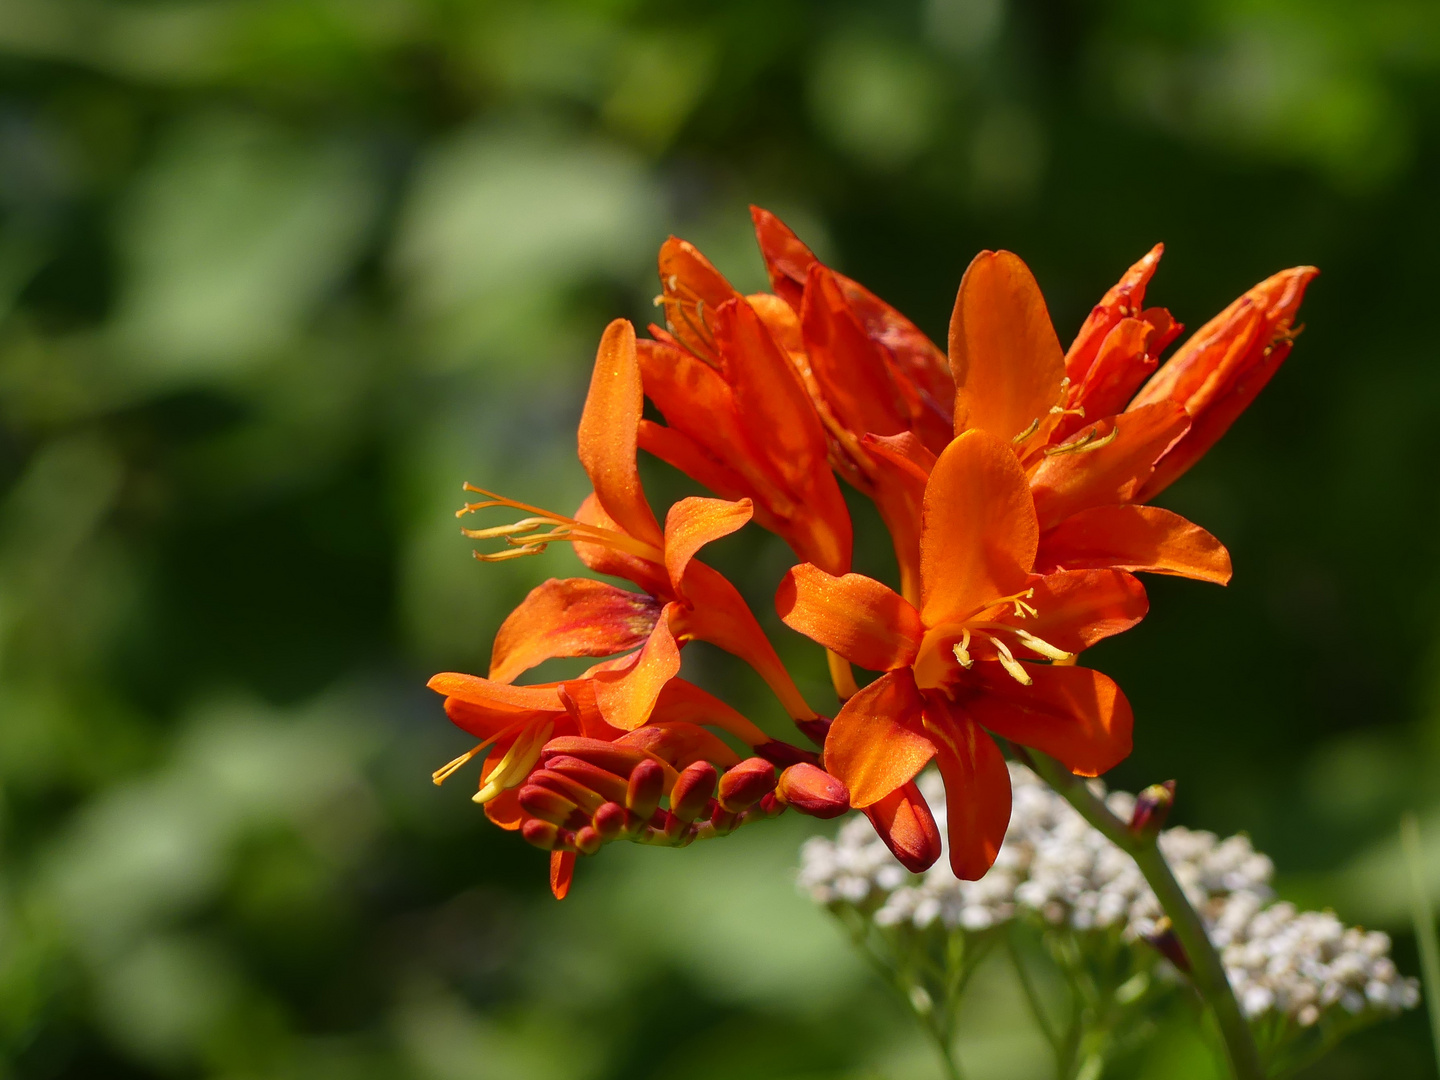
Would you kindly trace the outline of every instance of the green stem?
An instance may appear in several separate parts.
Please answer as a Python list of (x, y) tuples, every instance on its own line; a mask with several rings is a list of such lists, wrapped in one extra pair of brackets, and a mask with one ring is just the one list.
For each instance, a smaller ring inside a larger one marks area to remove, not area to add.
[(1094, 794), (1083, 779), (1073, 776), (1059, 763), (1035, 751), (1025, 751), (1026, 762), (1089, 823), (1134, 859), (1168, 917), (1190, 964), (1190, 980), (1212, 1012), (1222, 1035), (1235, 1080), (1266, 1080), (1252, 1032), (1228, 983), (1221, 959), (1207, 935), (1202, 920), (1189, 901), (1158, 848), (1155, 837), (1139, 837)]
[(1437, 1071), (1440, 1071), (1440, 942), (1438, 942), (1434, 914), (1431, 907), (1418, 822), (1414, 814), (1408, 813), (1402, 818), (1401, 827), (1402, 844), (1409, 868), (1412, 886), (1412, 910), (1420, 957), (1422, 981), (1430, 1019), (1433, 1046), (1436, 1054)]
[(1019, 949), (1011, 935), (1007, 935), (1006, 944), (1022, 990), (1039, 1029), (1051, 1047), (1056, 1059), (1057, 1073), (1063, 1068), (1063, 1045), (1060, 1037), (1051, 1023), (1042, 1002), (1037, 988), (1032, 981)]

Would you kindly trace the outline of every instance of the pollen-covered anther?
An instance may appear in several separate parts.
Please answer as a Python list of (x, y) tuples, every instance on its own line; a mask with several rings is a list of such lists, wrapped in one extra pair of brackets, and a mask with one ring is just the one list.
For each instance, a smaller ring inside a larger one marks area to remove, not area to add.
[(1027, 631), (1018, 628), (1011, 631), (1022, 645), (1048, 659), (1056, 661), (1068, 661), (1074, 658), (1075, 654), (1062, 649)]
[(483, 804), (493, 799), (503, 791), (516, 786), (527, 777), (539, 759), (542, 747), (553, 732), (553, 722), (547, 721), (522, 732), (480, 786), (472, 800), (477, 803)]
[(1043, 452), (1044, 456), (1051, 457), (1071, 453), (1086, 453), (1098, 450), (1108, 445), (1118, 437), (1120, 427), (1116, 426), (1105, 436), (1096, 438), (1097, 429), (1093, 428), (1077, 439), (1057, 446), (1046, 448)]
[(974, 660), (968, 651), (971, 640), (971, 632), (966, 628), (962, 633), (962, 640), (953, 646), (953, 652), (957, 661), (963, 669), (968, 670), (973, 666)]
[(1016, 660), (1009, 648), (1001, 640), (992, 637), (992, 641), (997, 651), (997, 658), (1006, 671), (1019, 683), (1026, 686), (1032, 685), (1033, 679), (1028, 673), (1020, 662)]

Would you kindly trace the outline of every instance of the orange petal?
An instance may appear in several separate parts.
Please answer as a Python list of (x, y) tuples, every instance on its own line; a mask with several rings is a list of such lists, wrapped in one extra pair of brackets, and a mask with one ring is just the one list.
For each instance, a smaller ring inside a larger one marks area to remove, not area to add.
[(1038, 285), (1025, 263), (1012, 253), (983, 251), (972, 262), (963, 277), (950, 324), (950, 363), (955, 383), (955, 431), (984, 430), (1007, 442), (1029, 429), (1035, 421), (1045, 422), (1051, 408), (1058, 403), (1065, 371), (1063, 354)]
[(514, 686), (468, 674), (447, 672), (435, 675), (426, 683), (429, 688), (443, 695), (498, 712), (550, 711), (561, 712), (564, 708), (556, 686)]
[(1025, 474), (1009, 444), (980, 429), (960, 434), (939, 457), (925, 489), (920, 550), (922, 582), (921, 616), (927, 627), (958, 620), (1024, 589), (1039, 541), (1035, 509)]
[[(1145, 292), (1164, 252), (1164, 244), (1156, 244), (1144, 257), (1129, 268), (1117, 284), (1109, 289), (1082, 326), (1065, 357), (1065, 372), (1073, 387), (1078, 387), (1083, 383), (1101, 351), (1102, 344), (1116, 326), (1125, 318), (1137, 315), (1143, 309)], [(1092, 418), (1107, 414), (1092, 413)]]
[[(1127, 630), (1142, 620), (1148, 610), (1148, 600), (1143, 585), (1129, 573), (1112, 569), (1058, 571), (1031, 581), (1035, 592), (1028, 602), (1039, 612), (1036, 616), (1005, 621), (1066, 651), (1077, 653), (1106, 638)], [(1008, 641), (1016, 655), (1030, 655), (1029, 651)]]
[(671, 236), (661, 247), (658, 259), (659, 276), (662, 288), (661, 299), (665, 312), (667, 328), (684, 346), (708, 363), (718, 363), (710, 318), (714, 311), (727, 301), (739, 295), (719, 271), (689, 242)]
[(810, 249), (777, 217), (768, 211), (752, 205), (750, 209), (758, 243), (774, 292), (787, 302), (796, 312), (800, 311), (803, 292), (810, 266), (817, 261)]
[(579, 428), (579, 456), (603, 508), (631, 537), (659, 548), (662, 542), (660, 527), (644, 495), (636, 465), (637, 429), (643, 406), (643, 398), (633, 325), (619, 318), (607, 327), (598, 350), (590, 387)]
[(824, 397), (839, 423), (854, 435), (895, 435), (908, 429), (907, 416), (890, 371), (888, 354), (872, 341), (846, 299), (835, 274), (817, 262), (811, 266), (801, 318), (806, 355)]
[(958, 704), (980, 725), (1010, 741), (1037, 749), (1060, 761), (1075, 774), (1092, 777), (1109, 770), (1129, 755), (1132, 747), (1133, 712), (1120, 688), (1107, 676), (1085, 667), (1024, 664), (1034, 683), (1022, 687), (996, 661), (977, 661), (967, 675), (965, 690), (956, 695)]
[(506, 831), (517, 831), (527, 815), (518, 802), (518, 787), (505, 790), (484, 804), (484, 812), (490, 821)]
[(563, 900), (568, 894), (572, 882), (576, 857), (576, 851), (556, 851), (551, 852), (549, 875), (549, 880), (552, 893), (557, 900)]
[(913, 603), (918, 603), (920, 595), (920, 539), (923, 498), (925, 485), (936, 458), (912, 433), (906, 432), (896, 436), (866, 436), (860, 441), (870, 456), (870, 465), (874, 478), (872, 498), (890, 535), (899, 570), (902, 596)]
[(1150, 477), (1155, 463), (1189, 431), (1190, 420), (1183, 408), (1171, 402), (1158, 402), (1143, 409), (1125, 413), (1086, 428), (1069, 440), (1075, 446), (1093, 430), (1095, 448), (1058, 453), (1045, 458), (1029, 480), (1041, 528), (1048, 530), (1075, 513), (1091, 507), (1131, 501)]
[[(713, 456), (690, 436), (673, 427), (668, 427), (643, 418), (639, 424), (638, 443), (640, 448), (675, 468), (720, 497), (733, 501), (748, 497), (752, 488), (746, 479)], [(754, 515), (759, 519), (761, 512)]]
[(1070, 405), (1084, 410), (1084, 417), (1066, 417), (1074, 423), (1058, 427), (1054, 440), (1059, 440), (1085, 424), (1085, 419), (1097, 420), (1122, 412), (1138, 388), (1156, 369), (1158, 363), (1149, 346), (1157, 328), (1141, 318), (1120, 319), (1102, 342), (1098, 353), (1085, 376), (1072, 391)]
[(691, 560), (681, 589), (689, 606), (675, 608), (672, 617), (673, 631), (683, 640), (696, 639), (706, 641), (744, 660), (766, 681), (792, 719), (805, 720), (815, 717), (748, 605), (733, 585), (720, 573), (702, 562)]
[(915, 783), (911, 781), (897, 788), (891, 793), (863, 810), (878, 834), (898, 861), (913, 873), (922, 873), (935, 863), (942, 852), (941, 837), (928, 805)]
[[(584, 565), (595, 572), (621, 577), (634, 583), (652, 596), (666, 597), (671, 589), (662, 564), (600, 544), (575, 541), (572, 546), (577, 556)], [(622, 531), (620, 525), (607, 513), (593, 492), (582, 503), (574, 515), (575, 521), (615, 531)]]
[(551, 579), (536, 587), (503, 622), (493, 644), (489, 678), (494, 682), (510, 683), (523, 672), (553, 657), (607, 656), (635, 649), (645, 641), (659, 616), (661, 604), (649, 595), (632, 592), (590, 578)]
[(537, 710), (522, 710), (478, 704), (455, 697), (446, 697), (443, 707), (447, 716), (457, 727), (481, 740), (490, 740), (499, 736), (502, 740), (509, 737), (507, 733), (513, 732), (532, 723), (542, 722), (555, 716), (556, 712)]
[(1118, 505), (1091, 508), (1069, 517), (1042, 538), (1037, 568), (1043, 572), (1058, 567), (1073, 569), (1111, 567), (1131, 571), (1147, 571), (1227, 584), (1232, 574), (1231, 560), (1224, 546), (1211, 534), (1171, 511), (1152, 506)]
[(979, 880), (993, 865), (1008, 827), (1012, 802), (1008, 768), (995, 741), (960, 710), (937, 698), (926, 700), (925, 729), (934, 742), (937, 763), (945, 786), (950, 861), (953, 872), (962, 880)]
[(849, 788), (852, 806), (860, 810), (880, 800), (913, 778), (935, 753), (935, 747), (921, 725), (921, 698), (908, 669), (886, 673), (848, 699), (834, 720), (825, 741), (824, 768)]
[(750, 520), (753, 514), (753, 505), (749, 498), (735, 502), (698, 497), (688, 497), (674, 504), (667, 514), (664, 531), (665, 564), (672, 584), (678, 595), (687, 568), (697, 552), (708, 543), (735, 532)]
[(631, 665), (622, 670), (597, 673), (592, 679), (598, 708), (606, 723), (625, 731), (632, 731), (644, 724), (650, 716), (656, 701), (667, 682), (677, 674), (680, 668), (679, 649), (669, 625), (669, 615), (676, 605), (667, 606), (651, 634)]
[(889, 671), (909, 666), (914, 661), (924, 630), (918, 611), (901, 596), (872, 578), (853, 573), (836, 578), (807, 563), (792, 568), (781, 582), (776, 597), (776, 608), (785, 624), (854, 663), (871, 670)]
[(1306, 266), (1285, 270), (1256, 285), (1192, 335), (1161, 368), (1130, 405), (1133, 410), (1155, 401), (1168, 400), (1182, 404), (1196, 420), (1219, 398), (1230, 393), (1240, 375), (1265, 361), (1277, 348), (1288, 351), (1290, 332), (1306, 288), (1319, 270)]
[(737, 737), (753, 748), (771, 741), (768, 735), (731, 706), (684, 679), (678, 677), (671, 680), (661, 692), (651, 713), (651, 724), (664, 724), (680, 722), (717, 727)]

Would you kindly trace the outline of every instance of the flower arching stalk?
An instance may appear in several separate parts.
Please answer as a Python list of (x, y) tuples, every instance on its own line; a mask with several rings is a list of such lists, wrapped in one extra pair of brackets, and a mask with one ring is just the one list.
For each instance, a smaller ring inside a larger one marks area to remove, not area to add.
[(1062, 765), (1045, 755), (1016, 746), (1013, 751), (1090, 824), (1134, 859), (1170, 920), (1175, 935), (1189, 960), (1191, 983), (1214, 1014), (1236, 1080), (1266, 1080), (1254, 1036), (1232, 991), (1219, 955), (1208, 936), (1200, 916), (1189, 901), (1159, 849), (1156, 835), (1137, 835), (1092, 792), (1084, 780), (1069, 773)]

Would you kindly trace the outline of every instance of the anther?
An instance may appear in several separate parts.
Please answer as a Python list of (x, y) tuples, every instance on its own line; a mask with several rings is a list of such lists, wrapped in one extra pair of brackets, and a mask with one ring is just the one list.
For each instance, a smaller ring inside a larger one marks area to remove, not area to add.
[(1033, 435), (1038, 430), (1041, 418), (1037, 417), (1031, 421), (1028, 427), (1020, 433), (1013, 437), (1012, 442), (1017, 445), (1022, 443)]
[(962, 633), (962, 640), (953, 647), (953, 652), (957, 660), (965, 670), (969, 670), (973, 665), (974, 661), (968, 652), (971, 636), (969, 629), (965, 629)]
[(1039, 637), (1023, 630), (1015, 629), (1013, 632), (1021, 644), (1033, 651), (1051, 660), (1062, 661), (1073, 659), (1075, 654), (1061, 649)]
[(1015, 658), (1007, 646), (997, 638), (991, 638), (997, 650), (997, 658), (1007, 672), (1018, 682), (1025, 686), (1033, 685), (1033, 680), (1023, 666)]

